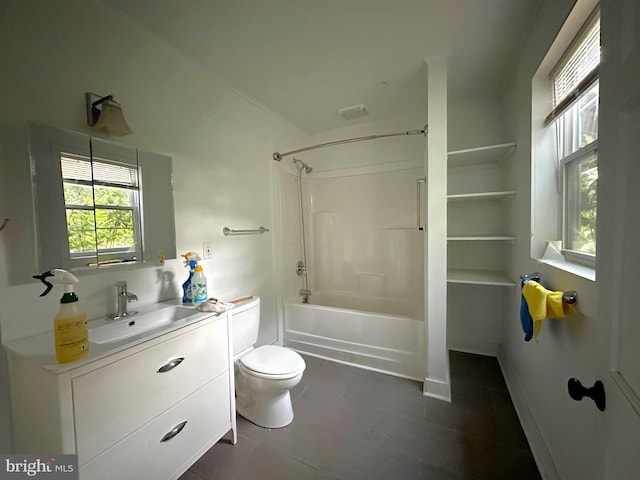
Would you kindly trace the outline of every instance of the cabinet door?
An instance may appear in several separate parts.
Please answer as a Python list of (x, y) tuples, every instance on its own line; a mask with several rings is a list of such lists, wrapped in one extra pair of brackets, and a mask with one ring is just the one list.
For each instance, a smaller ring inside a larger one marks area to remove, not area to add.
[(77, 450), (81, 465), (116, 443), (229, 368), (228, 361), (227, 320), (217, 320), (108, 365), (73, 379), (73, 395)]
[(160, 480), (178, 477), (231, 428), (229, 380), (228, 372), (221, 375), (187, 398), (113, 447), (80, 468), (80, 478), (89, 480), (134, 479), (149, 479)]

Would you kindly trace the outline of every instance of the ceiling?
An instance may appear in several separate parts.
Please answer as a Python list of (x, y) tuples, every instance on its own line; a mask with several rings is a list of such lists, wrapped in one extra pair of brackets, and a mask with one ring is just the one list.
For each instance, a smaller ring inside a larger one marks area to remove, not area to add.
[[(103, 4), (119, 12), (146, 30), (163, 39), (225, 79), (235, 88), (309, 132), (313, 133), (350, 124), (424, 112), (426, 103), (426, 69), (423, 60), (447, 54), (449, 63), (449, 103), (498, 93), (512, 70), (540, 0), (180, 0), (100, 0)], [(347, 122), (336, 110), (363, 103), (370, 116)]]

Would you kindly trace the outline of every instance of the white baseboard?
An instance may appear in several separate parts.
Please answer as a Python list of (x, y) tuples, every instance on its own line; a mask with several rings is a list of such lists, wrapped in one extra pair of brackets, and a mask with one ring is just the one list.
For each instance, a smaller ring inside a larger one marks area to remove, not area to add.
[(502, 346), (498, 345), (497, 352), (497, 357), (515, 409), (527, 439), (541, 476), (545, 480), (561, 480), (548, 448), (531, 412), (525, 396), (511, 367), (505, 352)]
[(426, 396), (449, 402), (451, 402), (451, 393), (450, 382), (444, 382), (425, 378), (423, 386), (423, 395)]

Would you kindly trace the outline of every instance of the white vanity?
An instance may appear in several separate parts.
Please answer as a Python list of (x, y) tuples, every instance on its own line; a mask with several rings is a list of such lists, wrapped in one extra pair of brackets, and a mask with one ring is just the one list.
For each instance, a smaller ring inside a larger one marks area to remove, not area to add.
[(49, 333), (13, 341), (5, 345), (8, 360), (16, 453), (77, 453), (81, 480), (116, 479), (176, 479), (231, 429), (234, 445), (237, 439), (235, 414), (233, 362), (231, 348), (231, 314), (197, 313), (193, 315), (153, 330), (109, 343), (91, 343), (88, 356), (76, 362), (62, 365), (55, 362), (53, 334)]

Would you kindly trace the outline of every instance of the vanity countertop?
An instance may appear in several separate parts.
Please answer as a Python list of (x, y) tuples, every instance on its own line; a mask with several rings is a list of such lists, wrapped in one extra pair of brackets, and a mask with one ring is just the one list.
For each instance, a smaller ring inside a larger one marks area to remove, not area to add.
[[(138, 313), (143, 313), (156, 309), (160, 306), (180, 306), (186, 308), (193, 309), (194, 314), (140, 334), (108, 343), (101, 344), (90, 342), (89, 351), (85, 357), (73, 362), (61, 364), (57, 363), (55, 355), (55, 344), (53, 331), (13, 340), (3, 345), (5, 349), (30, 361), (42, 368), (53, 373), (63, 373), (84, 366), (152, 340), (164, 335), (191, 326), (196, 329), (196, 324), (212, 317), (224, 318), (228, 313), (199, 312), (196, 306), (182, 304), (180, 299), (175, 299), (158, 304), (140, 308)], [(88, 322), (89, 329), (98, 325), (106, 324), (104, 319), (95, 319)], [(125, 319), (109, 321), (128, 321)], [(136, 319), (133, 315), (130, 319)]]

